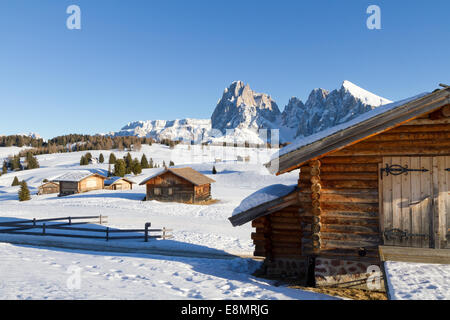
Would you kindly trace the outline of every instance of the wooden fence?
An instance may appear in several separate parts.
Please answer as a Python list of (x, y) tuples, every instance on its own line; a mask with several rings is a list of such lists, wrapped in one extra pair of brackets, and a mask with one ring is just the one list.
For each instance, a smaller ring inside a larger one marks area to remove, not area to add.
[[(172, 229), (150, 229), (151, 223), (145, 223), (144, 229), (118, 229), (107, 227), (99, 228), (92, 223), (106, 224), (108, 216), (98, 216), (67, 217), (57, 218), (24, 220), (19, 220), (0, 222), (0, 233), (11, 234), (64, 237), (92, 239), (117, 240), (142, 239), (147, 242), (151, 239), (167, 239), (172, 238)], [(80, 227), (83, 225), (90, 225), (87, 227)], [(133, 235), (119, 235), (128, 233)]]

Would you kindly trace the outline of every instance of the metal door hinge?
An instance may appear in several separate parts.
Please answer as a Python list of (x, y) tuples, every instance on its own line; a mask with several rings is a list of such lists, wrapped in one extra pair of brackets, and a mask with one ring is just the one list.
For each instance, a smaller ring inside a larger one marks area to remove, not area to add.
[(396, 164), (391, 165), (387, 164), (386, 163), (386, 167), (380, 169), (381, 177), (382, 178), (383, 177), (383, 173), (386, 173), (386, 176), (390, 176), (388, 175), (390, 174), (395, 176), (403, 174), (408, 174), (408, 172), (428, 172), (429, 170), (424, 168), (420, 169), (412, 169), (408, 168), (408, 165), (403, 166)]
[(426, 240), (430, 237), (426, 234), (417, 234), (409, 233), (407, 230), (403, 231), (399, 229), (393, 228), (395, 229), (391, 229), (384, 231), (384, 235), (387, 240), (390, 240), (396, 238), (401, 240), (406, 239), (413, 237), (420, 237), (425, 239)]

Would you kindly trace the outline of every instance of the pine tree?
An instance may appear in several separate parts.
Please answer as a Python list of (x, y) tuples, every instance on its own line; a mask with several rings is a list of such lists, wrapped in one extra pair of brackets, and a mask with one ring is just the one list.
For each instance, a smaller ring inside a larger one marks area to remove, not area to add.
[(37, 158), (33, 156), (34, 155), (30, 152), (27, 152), (26, 157), (27, 165), (27, 169), (34, 169), (39, 168), (39, 164)]
[(111, 168), (111, 164), (109, 164), (108, 168), (108, 172), (107, 176), (109, 177), (112, 176)]
[(154, 165), (152, 157), (151, 159), (150, 157), (149, 168), (154, 168)]
[(147, 159), (144, 153), (141, 158), (141, 162), (140, 162), (142, 169), (144, 169), (149, 168), (149, 164)]
[(170, 161), (169, 166), (170, 167), (176, 166), (175, 165), (173, 161), (172, 161)]
[(20, 184), (20, 189), (18, 193), (19, 199), (19, 201), (27, 201), (31, 199), (30, 194), (30, 192), (28, 188), (27, 183), (23, 180)]
[(114, 154), (112, 152), (109, 157), (109, 163), (111, 164), (115, 164), (116, 160), (116, 158)]
[(104, 163), (104, 157), (102, 153), (99, 155), (99, 161), (100, 163)]
[(167, 168), (167, 166), (164, 160), (163, 162), (163, 166), (166, 170)]
[(134, 175), (138, 175), (138, 174), (142, 173), (142, 168), (141, 164), (137, 158), (132, 161), (132, 171)]
[(17, 155), (15, 155), (12, 160), (11, 163), (11, 170), (15, 171), (16, 170), (21, 170), (21, 168), (20, 157)]
[(213, 166), (212, 173), (213, 174), (217, 174), (217, 170), (216, 170), (215, 166)]
[(2, 174), (7, 174), (7, 165), (5, 160), (3, 163), (2, 172)]
[(130, 174), (132, 171), (132, 164), (133, 160), (130, 153), (128, 152), (126, 156), (127, 157), (124, 157), (126, 168), (126, 174)]
[(82, 156), (80, 160), (80, 165), (88, 165), (88, 163), (89, 163), (87, 158), (85, 157), (87, 156)]
[(11, 185), (12, 186), (18, 186), (20, 183), (17, 177), (18, 176), (15, 176)]
[(118, 159), (115, 164), (114, 167), (114, 176), (116, 176), (123, 177), (126, 173), (126, 165), (124, 160), (122, 159)]
[(89, 152), (85, 154), (85, 157), (88, 163), (90, 162), (92, 158), (92, 154)]

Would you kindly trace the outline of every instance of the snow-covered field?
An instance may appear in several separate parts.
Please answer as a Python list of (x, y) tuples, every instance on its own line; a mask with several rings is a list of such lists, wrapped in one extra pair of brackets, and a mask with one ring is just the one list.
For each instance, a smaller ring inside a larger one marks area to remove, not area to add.
[(450, 265), (415, 263), (397, 262), (390, 261), (385, 263), (385, 266), (391, 299), (406, 300), (450, 300)]
[[(143, 228), (145, 222), (151, 222), (154, 228), (165, 227), (172, 229), (174, 238), (170, 240), (155, 240), (151, 244), (168, 248), (186, 246), (201, 253), (210, 250), (243, 255), (252, 254), (251, 224), (234, 229), (227, 219), (243, 199), (260, 188), (277, 183), (292, 185), (296, 183), (298, 171), (278, 177), (269, 174), (262, 164), (268, 161), (274, 150), (261, 150), (241, 148), (178, 146), (172, 150), (165, 146), (155, 144), (151, 146), (143, 146), (139, 152), (132, 152), (132, 156), (140, 158), (143, 152), (156, 163), (175, 161), (176, 166), (188, 165), (216, 180), (212, 187), (212, 197), (220, 201), (208, 206), (173, 203), (144, 202), (145, 187), (136, 185), (130, 191), (110, 191), (104, 190), (60, 198), (55, 195), (34, 196), (43, 179), (51, 179), (70, 170), (86, 169), (106, 173), (109, 164), (96, 164), (80, 167), (79, 160), (85, 152), (37, 156), (41, 168), (32, 170), (9, 173), (0, 177), (0, 219), (17, 218), (40, 218), (69, 216), (108, 215), (108, 226), (116, 228)], [(2, 262), (0, 266), (0, 299), (72, 299), (115, 299), (119, 298), (140, 299), (321, 299), (327, 296), (274, 286), (250, 275), (258, 264), (252, 260), (238, 258), (230, 260), (177, 257), (76, 251), (22, 246), (2, 243), (0, 247)], [(18, 202), (18, 187), (10, 187), (14, 176), (27, 182), (33, 195), (31, 201)], [(81, 289), (69, 289), (67, 282), (71, 275), (69, 271), (75, 268), (80, 271)], [(138, 183), (158, 169), (145, 169), (141, 175), (130, 177)], [(251, 157), (250, 163), (236, 162), (236, 155)], [(110, 151), (102, 151), (107, 163)], [(211, 174), (213, 164), (219, 172), (215, 175)], [(98, 157), (101, 151), (91, 151), (94, 157)], [(114, 151), (118, 158), (126, 153)], [(222, 159), (217, 164), (214, 159)]]

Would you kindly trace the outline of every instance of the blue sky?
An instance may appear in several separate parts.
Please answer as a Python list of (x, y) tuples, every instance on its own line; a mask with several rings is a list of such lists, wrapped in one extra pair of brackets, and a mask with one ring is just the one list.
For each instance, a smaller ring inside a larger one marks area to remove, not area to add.
[[(448, 20), (450, 1), (393, 1), (331, 0), (327, 1), (203, 0), (176, 1), (126, 0), (1, 0), (0, 6), (0, 134), (12, 134), (33, 131), (47, 138), (68, 133), (94, 133), (118, 130), (129, 121), (154, 119), (209, 118), (225, 87), (236, 79), (249, 83), (254, 90), (271, 94), (282, 110), (292, 95), (305, 101), (312, 88), (320, 87), (331, 90), (340, 86), (343, 80), (349, 80), (377, 94), (395, 100), (435, 89), (440, 82), (450, 83), (450, 24)], [(81, 7), (82, 30), (66, 29), (66, 8), (73, 3)], [(366, 28), (367, 7), (372, 4), (380, 5), (382, 30), (370, 30)]]

